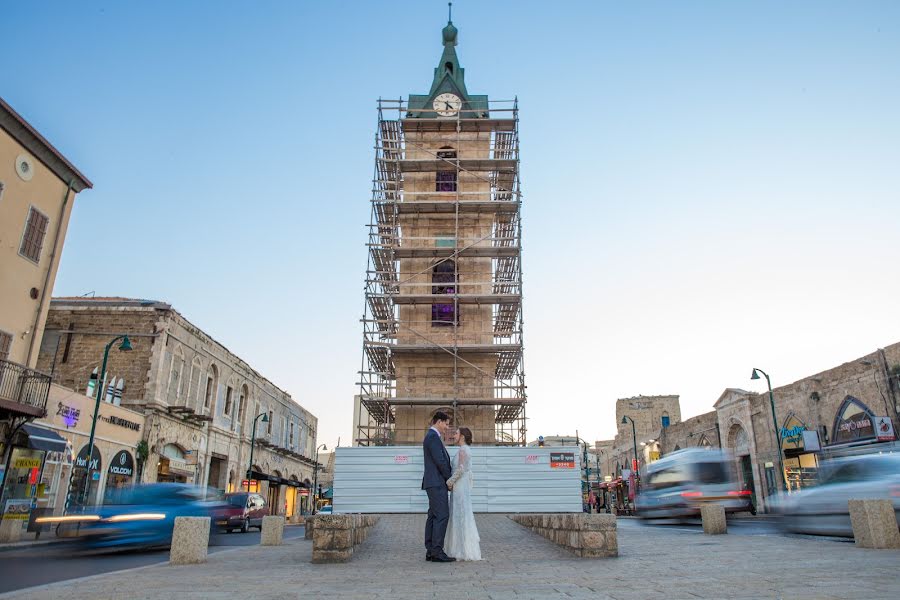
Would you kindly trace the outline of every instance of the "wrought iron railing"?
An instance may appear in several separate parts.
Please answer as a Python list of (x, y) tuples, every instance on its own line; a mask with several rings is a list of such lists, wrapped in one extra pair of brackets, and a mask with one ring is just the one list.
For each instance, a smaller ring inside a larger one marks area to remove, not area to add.
[(26, 406), (39, 409), (45, 414), (51, 379), (49, 375), (10, 361), (0, 359), (0, 399)]

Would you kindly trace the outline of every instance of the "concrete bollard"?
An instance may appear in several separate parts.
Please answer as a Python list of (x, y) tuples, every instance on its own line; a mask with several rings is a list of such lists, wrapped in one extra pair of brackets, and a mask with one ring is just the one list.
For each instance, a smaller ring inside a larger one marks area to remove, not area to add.
[(313, 540), (313, 532), (316, 520), (314, 516), (309, 516), (305, 518), (304, 528), (305, 526), (304, 536), (306, 540)]
[(24, 521), (16, 519), (3, 519), (0, 523), (0, 543), (13, 543), (18, 542), (21, 540)]
[(210, 531), (210, 517), (176, 517), (175, 520), (170, 555), (170, 564), (177, 565), (206, 563)]
[(727, 534), (727, 525), (724, 507), (718, 504), (705, 504), (701, 506), (701, 516), (704, 533), (710, 535)]
[(277, 546), (282, 544), (285, 521), (284, 516), (263, 516), (261, 535), (261, 545), (270, 546)]
[(848, 501), (850, 518), (856, 546), (863, 548), (882, 549), (900, 549), (900, 534), (892, 501), (888, 499), (852, 499)]

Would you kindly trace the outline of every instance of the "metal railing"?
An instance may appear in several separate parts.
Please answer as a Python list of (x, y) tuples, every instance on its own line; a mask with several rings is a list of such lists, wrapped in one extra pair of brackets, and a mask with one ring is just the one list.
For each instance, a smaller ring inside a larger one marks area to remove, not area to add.
[(0, 359), (0, 399), (41, 410), (45, 415), (51, 380), (50, 375), (31, 369), (17, 363)]

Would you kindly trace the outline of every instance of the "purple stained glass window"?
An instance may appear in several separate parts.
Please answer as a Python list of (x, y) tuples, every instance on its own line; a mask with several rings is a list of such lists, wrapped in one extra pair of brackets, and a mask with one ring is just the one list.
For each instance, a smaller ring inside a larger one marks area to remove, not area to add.
[[(453, 260), (446, 260), (434, 266), (432, 273), (432, 295), (451, 295), (457, 293), (456, 266)], [(437, 303), (432, 305), (432, 326), (449, 326), (458, 325), (459, 321), (458, 307), (452, 303)]]
[(436, 174), (436, 191), (441, 192), (457, 192), (457, 173), (454, 171), (438, 171)]

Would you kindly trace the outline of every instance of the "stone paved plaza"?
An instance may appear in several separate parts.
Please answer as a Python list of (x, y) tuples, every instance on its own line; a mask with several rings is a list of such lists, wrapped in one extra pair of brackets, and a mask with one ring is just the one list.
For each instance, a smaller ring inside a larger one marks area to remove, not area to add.
[(477, 517), (485, 560), (478, 563), (432, 564), (424, 561), (422, 539), (424, 516), (384, 516), (348, 564), (311, 565), (311, 541), (294, 538), (281, 547), (249, 547), (211, 554), (207, 564), (196, 566), (154, 566), (10, 593), (7, 598), (92, 600), (150, 598), (206, 599), (245, 598), (358, 598), (362, 599), (487, 598), (690, 599), (703, 598), (850, 599), (894, 599), (900, 597), (900, 552), (857, 549), (852, 543), (773, 535), (733, 535), (705, 536), (699, 531), (641, 526), (631, 519), (619, 519), (619, 559), (580, 559), (501, 515), (481, 515)]

